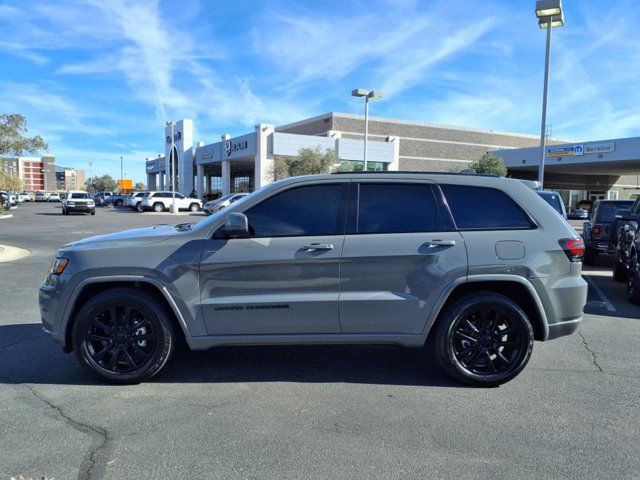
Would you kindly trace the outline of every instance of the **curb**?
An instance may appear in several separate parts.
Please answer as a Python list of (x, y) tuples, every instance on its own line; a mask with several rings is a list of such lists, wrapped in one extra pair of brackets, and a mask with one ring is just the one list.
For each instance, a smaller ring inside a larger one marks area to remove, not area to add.
[(29, 250), (21, 248), (4, 245), (0, 245), (0, 263), (13, 261), (28, 257), (31, 253)]
[(12, 218), (13, 216), (12, 214), (8, 214), (6, 215), (0, 215), (0, 220), (5, 219)]

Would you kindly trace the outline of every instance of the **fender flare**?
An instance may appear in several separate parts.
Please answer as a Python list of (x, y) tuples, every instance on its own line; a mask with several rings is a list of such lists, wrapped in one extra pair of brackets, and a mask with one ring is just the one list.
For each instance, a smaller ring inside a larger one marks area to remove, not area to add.
[(169, 305), (180, 325), (185, 337), (186, 341), (190, 348), (192, 347), (191, 336), (185, 319), (172, 296), (165, 286), (156, 279), (141, 275), (111, 275), (107, 276), (101, 276), (88, 278), (78, 283), (74, 288), (72, 293), (67, 302), (63, 313), (61, 325), (61, 333), (63, 333), (63, 338), (66, 339), (71, 314), (75, 308), (78, 297), (85, 287), (92, 284), (114, 282), (134, 282), (151, 284), (161, 293)]
[(549, 328), (546, 313), (540, 298), (532, 284), (525, 278), (517, 275), (499, 274), (478, 274), (459, 278), (450, 283), (440, 296), (432, 309), (428, 319), (421, 333), (423, 335), (428, 336), (443, 307), (453, 291), (460, 285), (469, 283), (492, 282), (501, 281), (516, 282), (524, 286), (530, 294), (539, 313), (543, 329), (543, 341), (548, 339), (549, 333)]

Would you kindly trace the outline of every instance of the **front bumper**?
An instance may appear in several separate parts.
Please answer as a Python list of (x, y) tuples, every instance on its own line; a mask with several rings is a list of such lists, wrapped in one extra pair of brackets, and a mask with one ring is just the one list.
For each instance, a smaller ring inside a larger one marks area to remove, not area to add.
[(90, 212), (94, 210), (95, 209), (95, 205), (91, 206), (87, 205), (68, 205), (65, 207), (67, 211), (72, 212)]
[(57, 343), (64, 346), (65, 341), (63, 332), (61, 332), (60, 319), (62, 315), (60, 309), (65, 307), (60, 301), (59, 292), (55, 285), (44, 284), (40, 287), (39, 294), (39, 305), (43, 330)]

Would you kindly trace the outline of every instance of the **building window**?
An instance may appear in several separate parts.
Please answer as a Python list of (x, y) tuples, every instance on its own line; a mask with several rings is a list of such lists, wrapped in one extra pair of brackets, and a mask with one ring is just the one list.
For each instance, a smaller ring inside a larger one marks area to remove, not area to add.
[[(364, 161), (358, 161), (342, 160), (340, 163), (340, 171), (363, 171), (364, 167)], [(384, 162), (377, 162), (367, 161), (367, 171), (387, 171), (388, 164)]]

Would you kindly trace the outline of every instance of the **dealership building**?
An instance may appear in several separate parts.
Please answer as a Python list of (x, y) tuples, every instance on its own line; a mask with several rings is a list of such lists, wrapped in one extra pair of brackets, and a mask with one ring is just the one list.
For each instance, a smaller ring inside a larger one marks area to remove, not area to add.
[[(273, 181), (274, 161), (279, 158), (295, 157), (305, 147), (335, 151), (340, 161), (353, 169), (362, 168), (364, 144), (364, 116), (331, 112), (282, 126), (260, 123), (251, 131), (235, 137), (223, 134), (218, 142), (208, 143), (196, 140), (193, 121), (184, 119), (166, 127), (164, 133), (165, 153), (146, 160), (147, 184), (149, 189), (166, 190), (171, 189), (171, 171), (175, 172), (177, 189), (186, 195), (195, 190), (199, 196), (216, 191), (227, 193), (254, 190)], [(518, 178), (531, 178), (537, 164), (535, 153), (539, 151), (539, 136), (491, 130), (485, 130), (379, 117), (370, 117), (367, 158), (369, 170), (408, 171), (449, 171), (461, 169), (491, 150), (503, 157), (511, 175)], [(584, 142), (582, 158), (591, 162), (588, 167), (567, 160), (569, 144), (561, 139), (550, 138), (549, 143), (547, 187), (560, 189), (566, 203), (571, 195), (575, 201), (597, 195), (611, 196), (610, 190), (616, 191), (615, 198), (629, 198), (637, 184), (631, 172), (637, 166), (628, 158), (637, 138), (597, 142)], [(595, 151), (598, 144), (612, 144), (611, 151)], [(557, 170), (560, 162), (569, 169)]]

